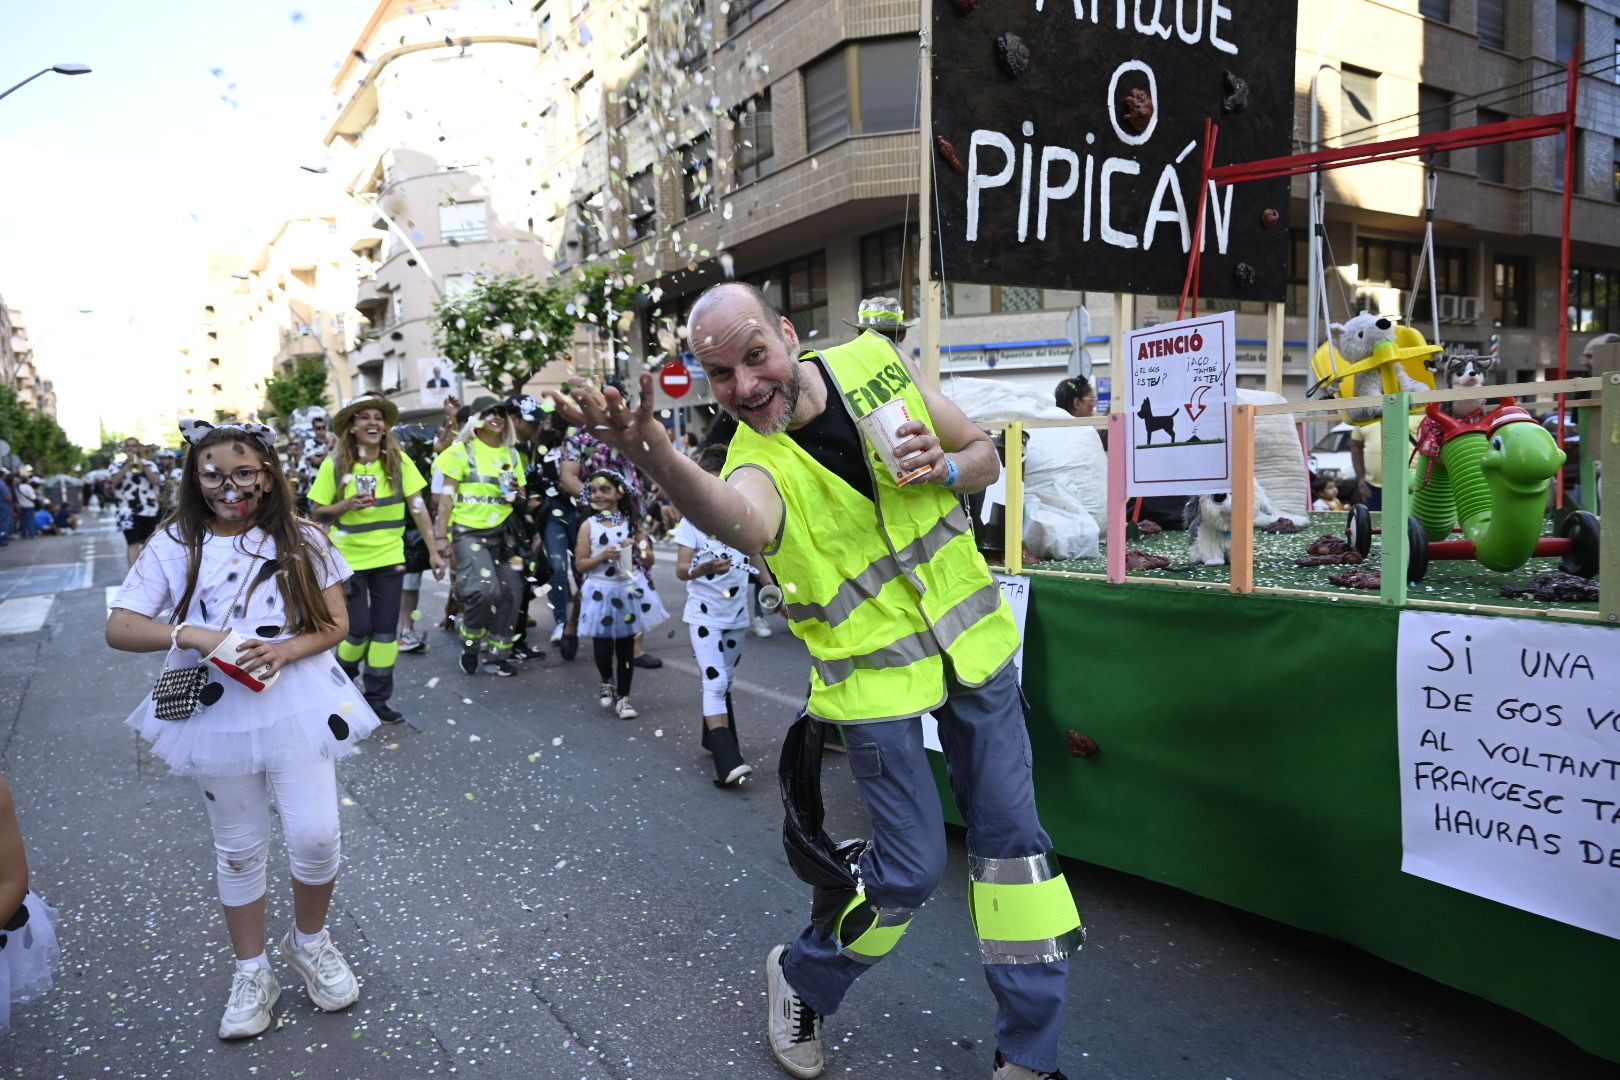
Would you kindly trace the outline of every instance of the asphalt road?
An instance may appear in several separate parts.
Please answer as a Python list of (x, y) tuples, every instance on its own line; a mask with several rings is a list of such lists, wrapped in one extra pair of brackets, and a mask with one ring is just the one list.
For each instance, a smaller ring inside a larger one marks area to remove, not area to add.
[[(380, 731), (339, 768), (345, 852), (331, 928), (364, 984), (360, 1003), (343, 1014), (319, 1014), (273, 954), (284, 988), (273, 1030), (248, 1043), (222, 1044), (213, 1035), (230, 980), (230, 951), (214, 896), (210, 837), (194, 783), (169, 776), (120, 722), (148, 690), (157, 659), (113, 652), (102, 643), (106, 590), (123, 576), (123, 543), (104, 518), (84, 533), (0, 547), (0, 764), (16, 792), (36, 890), (59, 909), (64, 956), (55, 989), (40, 1003), (19, 1007), (0, 1046), (1, 1077), (280, 1077), (778, 1078), (765, 1044), (764, 954), (800, 928), (809, 899), (784, 862), (774, 782), (718, 791), (697, 740), (698, 678), (679, 622), (655, 630), (650, 648), (666, 666), (635, 675), (639, 721), (614, 720), (595, 704), (596, 675), (587, 655), (567, 665), (553, 654), (509, 680), (460, 675), (451, 638), (435, 630), (429, 653), (401, 657), (397, 702), (409, 722)], [(1307, 1080), (1454, 1077), (1481, 1080), (1620, 1078), (1620, 1067), (1594, 1059), (1535, 1023), (1367, 956), (1126, 875), (1075, 862), (1068, 867), (1091, 938), (1075, 966), (1063, 1046), (1071, 1080)], [(993, 1006), (975, 960), (960, 833), (952, 833), (952, 868), (898, 951), (859, 983), (842, 1012), (826, 1021), (830, 1077), (988, 1077)], [(803, 651), (777, 620), (773, 638), (747, 641), (737, 701), (744, 751), (767, 776), (804, 679)], [(825, 781), (836, 836), (865, 831), (843, 759), (831, 756)], [(271, 926), (277, 938), (291, 919), (284, 853), (272, 852)], [(672, 611), (682, 596), (666, 558), (657, 576)]]

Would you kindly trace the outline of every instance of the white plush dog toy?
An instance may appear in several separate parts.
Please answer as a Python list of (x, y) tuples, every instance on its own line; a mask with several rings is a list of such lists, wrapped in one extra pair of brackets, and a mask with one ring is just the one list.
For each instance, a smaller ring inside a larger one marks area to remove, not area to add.
[[(1329, 326), (1335, 349), (1344, 360), (1354, 364), (1370, 358), (1376, 347), (1385, 342), (1394, 343), (1396, 336), (1395, 318), (1362, 311), (1342, 324), (1334, 323)], [(1375, 368), (1354, 375), (1353, 397), (1378, 396), (1385, 393), (1380, 369)], [(1410, 377), (1397, 362), (1394, 369), (1400, 390), (1410, 393), (1425, 392), (1428, 387)], [(1348, 419), (1355, 424), (1376, 419), (1382, 414), (1378, 408), (1348, 410)]]
[[(1184, 512), (1184, 520), (1188, 534), (1189, 554), (1195, 561), (1204, 565), (1217, 566), (1230, 562), (1230, 553), (1232, 522), (1232, 501), (1227, 493), (1218, 493), (1213, 495), (1195, 496), (1188, 499)], [(1255, 524), (1263, 526), (1277, 520), (1278, 515), (1261, 487), (1256, 483), (1254, 491), (1254, 508)]]

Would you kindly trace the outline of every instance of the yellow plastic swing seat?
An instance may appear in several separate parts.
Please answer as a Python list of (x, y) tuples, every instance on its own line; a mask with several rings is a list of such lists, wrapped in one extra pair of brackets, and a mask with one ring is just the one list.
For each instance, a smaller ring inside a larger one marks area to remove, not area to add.
[[(1331, 338), (1316, 350), (1312, 358), (1314, 380), (1332, 382), (1335, 396), (1346, 398), (1358, 396), (1354, 389), (1357, 375), (1376, 369), (1379, 371), (1382, 395), (1401, 391), (1397, 367), (1411, 380), (1430, 390), (1435, 388), (1434, 373), (1424, 364), (1427, 358), (1443, 352), (1442, 346), (1429, 344), (1419, 330), (1398, 324), (1394, 341), (1376, 347), (1372, 356), (1357, 362), (1348, 361), (1334, 346)], [(1378, 422), (1378, 417), (1354, 416), (1346, 409), (1339, 414), (1344, 422), (1362, 426)], [(1415, 414), (1423, 411), (1423, 405), (1414, 405), (1410, 411)]]

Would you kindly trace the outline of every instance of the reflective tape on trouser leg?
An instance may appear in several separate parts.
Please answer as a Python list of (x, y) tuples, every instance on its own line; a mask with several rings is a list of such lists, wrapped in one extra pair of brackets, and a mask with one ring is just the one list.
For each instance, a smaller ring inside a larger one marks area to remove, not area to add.
[(970, 908), (980, 942), (982, 964), (1015, 964), (1050, 962), (1063, 959), (1083, 944), (1084, 932), (1076, 906), (1055, 856), (1050, 853), (1034, 856), (998, 859), (970, 857)]
[(392, 639), (386, 641), (373, 639), (366, 648), (365, 654), (367, 666), (371, 668), (380, 668), (391, 667), (395, 665), (399, 651), (398, 640)]
[(879, 907), (867, 901), (863, 893), (857, 893), (839, 917), (835, 930), (840, 949), (852, 959), (865, 964), (874, 964), (892, 950), (909, 927), (915, 909), (904, 907)]
[(367, 647), (366, 639), (346, 638), (337, 645), (337, 654), (340, 661), (349, 664), (356, 664), (366, 655)]

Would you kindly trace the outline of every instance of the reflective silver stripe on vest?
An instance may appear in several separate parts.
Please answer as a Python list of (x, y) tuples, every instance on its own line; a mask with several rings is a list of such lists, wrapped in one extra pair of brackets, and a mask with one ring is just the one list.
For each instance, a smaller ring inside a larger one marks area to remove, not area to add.
[(1001, 589), (999, 583), (993, 580), (989, 584), (964, 598), (938, 619), (934, 626), (934, 631), (943, 648), (949, 649), (959, 637), (979, 621), (997, 610), (1001, 602)]
[(857, 671), (903, 667), (938, 654), (940, 650), (932, 634), (913, 634), (864, 655), (835, 660), (822, 660), (812, 657), (812, 664), (825, 686), (831, 687), (849, 678)]
[(836, 660), (812, 660), (813, 667), (821, 676), (824, 685), (830, 687), (852, 676), (856, 671), (903, 667), (939, 653), (948, 648), (965, 632), (983, 618), (995, 612), (1001, 601), (1000, 584), (993, 582), (969, 595), (948, 611), (935, 623), (933, 632), (924, 631), (903, 638), (867, 654)]
[(1046, 853), (1024, 857), (1002, 858), (982, 858), (969, 854), (971, 880), (991, 884), (1013, 885), (1036, 884), (1050, 880), (1062, 875), (1061, 867), (1053, 853)]
[(509, 500), (498, 496), (464, 495), (458, 491), (456, 498), (457, 503), (500, 504), (507, 504)]
[(817, 619), (835, 627), (848, 619), (860, 604), (877, 595), (885, 585), (907, 570), (913, 570), (930, 559), (957, 536), (970, 531), (972, 525), (958, 503), (926, 533), (903, 548), (895, 555), (884, 555), (872, 563), (853, 578), (842, 583), (834, 595), (826, 604), (787, 602), (781, 606), (785, 617), (795, 621)]
[(402, 516), (396, 519), (370, 522), (359, 524), (347, 525), (340, 523), (336, 526), (336, 531), (348, 535), (380, 531), (388, 529), (401, 530), (405, 528), (405, 520)]
[(981, 964), (1020, 964), (1056, 962), (1067, 958), (1082, 947), (1086, 937), (1084, 927), (1077, 927), (1058, 937), (1023, 941), (1003, 941), (980, 939)]

